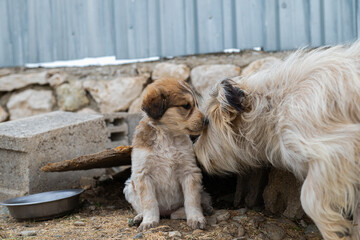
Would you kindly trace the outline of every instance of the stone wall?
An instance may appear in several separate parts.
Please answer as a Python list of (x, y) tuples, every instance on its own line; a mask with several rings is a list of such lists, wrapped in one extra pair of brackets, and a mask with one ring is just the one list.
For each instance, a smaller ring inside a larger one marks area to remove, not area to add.
[[(101, 67), (66, 68), (45, 69), (7, 68), (0, 69), (0, 122), (17, 119), (48, 112), (59, 110), (75, 112), (98, 113), (128, 112), (133, 113), (140, 112), (141, 94), (144, 88), (150, 83), (161, 77), (168, 76), (175, 77), (190, 82), (199, 93), (203, 94), (211, 88), (216, 81), (223, 78), (237, 76), (242, 73), (246, 74), (265, 62), (274, 60), (271, 56), (282, 58), (288, 54), (284, 52), (276, 53), (267, 53), (255, 51), (246, 51), (241, 53), (229, 54), (215, 54), (180, 57), (153, 62)], [(254, 61), (254, 63), (246, 69), (248, 65)]]

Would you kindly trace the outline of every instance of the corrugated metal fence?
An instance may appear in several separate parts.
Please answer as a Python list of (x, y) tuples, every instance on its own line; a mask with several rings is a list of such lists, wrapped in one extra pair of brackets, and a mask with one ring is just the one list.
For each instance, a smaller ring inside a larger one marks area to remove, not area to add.
[(11, 66), (58, 60), (67, 60), (88, 57), (111, 56), (115, 55), (117, 59), (138, 58), (157, 56), (172, 56), (223, 51), (228, 48), (248, 49), (255, 47), (262, 47), (268, 51), (293, 49), (303, 46), (316, 46), (354, 41), (358, 36), (360, 23), (359, 4), (357, 0), (211, 0), (67, 0), (0, 0), (0, 66)]

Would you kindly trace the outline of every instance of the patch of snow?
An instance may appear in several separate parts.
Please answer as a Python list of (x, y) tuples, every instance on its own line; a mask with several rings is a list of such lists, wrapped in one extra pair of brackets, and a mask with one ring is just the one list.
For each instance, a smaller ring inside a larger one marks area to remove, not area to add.
[(224, 49), (224, 53), (239, 53), (241, 50), (240, 49), (230, 48), (228, 49)]
[(94, 66), (115, 65), (127, 64), (131, 63), (144, 62), (156, 61), (160, 59), (158, 56), (154, 57), (135, 59), (124, 59), (116, 60), (115, 56), (105, 56), (107, 57), (87, 58), (74, 60), (64, 61), (47, 62), (43, 63), (29, 63), (24, 65), (28, 68), (36, 68), (40, 67), (47, 68), (68, 67), (79, 67)]

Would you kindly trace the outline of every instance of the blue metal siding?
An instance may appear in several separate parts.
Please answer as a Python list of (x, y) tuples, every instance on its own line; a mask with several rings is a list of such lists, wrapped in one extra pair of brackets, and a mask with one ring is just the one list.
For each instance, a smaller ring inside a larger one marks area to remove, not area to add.
[(357, 0), (341, 0), (336, 1), (318, 0), (180, 0), (15, 0), (0, 0), (0, 66), (13, 66), (31, 63), (116, 55), (117, 59), (138, 58), (157, 56), (173, 56), (203, 53), (218, 52), (228, 48), (249, 49), (255, 47), (262, 47), (267, 51), (287, 50), (307, 46), (315, 47), (323, 45), (350, 42), (358, 38), (359, 28), (359, 4)]

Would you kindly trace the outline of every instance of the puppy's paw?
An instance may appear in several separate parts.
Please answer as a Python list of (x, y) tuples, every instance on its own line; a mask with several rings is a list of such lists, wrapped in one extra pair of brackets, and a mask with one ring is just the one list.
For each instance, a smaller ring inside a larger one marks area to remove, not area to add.
[(197, 217), (188, 218), (187, 222), (188, 226), (192, 228), (193, 229), (205, 229), (206, 225), (206, 221), (205, 217), (201, 216)]
[(159, 222), (158, 221), (154, 221), (146, 222), (143, 221), (138, 228), (138, 231), (144, 231), (151, 228), (158, 226)]
[(210, 216), (213, 214), (214, 210), (212, 206), (210, 205), (202, 205), (203, 211), (205, 215)]
[(141, 222), (143, 218), (143, 216), (141, 213), (139, 214), (138, 215), (134, 217), (133, 221), (135, 225), (139, 225)]

